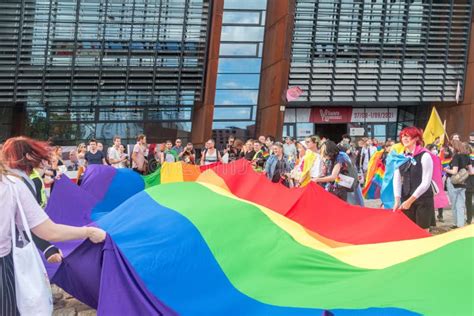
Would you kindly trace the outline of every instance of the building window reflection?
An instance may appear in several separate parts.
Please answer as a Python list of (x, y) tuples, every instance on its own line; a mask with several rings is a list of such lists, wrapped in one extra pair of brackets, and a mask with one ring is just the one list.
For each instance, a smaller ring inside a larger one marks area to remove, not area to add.
[(254, 137), (256, 110), (260, 82), (261, 62), (263, 47), (263, 38), (267, 0), (246, 1), (224, 0), (224, 6), (223, 25), (222, 29), (216, 90), (213, 129), (213, 136), (219, 145), (222, 145), (230, 134), (240, 138)]
[[(80, 140), (90, 136), (101, 137), (103, 129), (115, 126), (132, 142), (135, 131), (148, 132), (151, 140), (159, 141), (177, 134), (188, 139), (191, 123), (191, 113), (195, 103), (201, 101), (208, 32), (210, 0), (147, 0), (133, 1), (101, 0), (74, 1), (64, 0), (38, 0), (33, 1), (0, 1), (1, 15), (10, 18), (0, 21), (0, 26), (7, 36), (2, 43), (4, 63), (0, 64), (0, 80), (10, 86), (0, 96), (0, 103), (11, 106), (24, 105), (28, 114), (28, 130), (33, 137), (49, 137), (33, 126), (36, 121), (43, 120), (60, 130), (58, 142), (66, 142), (69, 138), (61, 136), (73, 134)], [(164, 113), (162, 108), (169, 108), (178, 122), (173, 125)], [(77, 125), (87, 121), (87, 132)], [(153, 131), (154, 123), (164, 134)], [(11, 65), (15, 65), (15, 71), (10, 70)], [(64, 132), (68, 125), (70, 134)], [(44, 112), (44, 117), (36, 114)]]

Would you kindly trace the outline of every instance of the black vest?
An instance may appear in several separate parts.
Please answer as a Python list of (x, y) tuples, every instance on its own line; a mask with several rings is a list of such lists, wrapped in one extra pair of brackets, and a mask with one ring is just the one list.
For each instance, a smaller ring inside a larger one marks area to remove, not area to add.
[[(401, 165), (399, 169), (402, 180), (402, 191), (401, 193), (403, 201), (407, 199), (412, 196), (417, 187), (421, 184), (422, 178), (422, 166), (421, 161), (423, 155), (429, 153), (423, 152), (413, 157), (416, 163), (412, 163), (412, 159)], [(428, 190), (419, 197), (419, 199), (424, 198), (433, 198), (433, 191), (430, 187)]]

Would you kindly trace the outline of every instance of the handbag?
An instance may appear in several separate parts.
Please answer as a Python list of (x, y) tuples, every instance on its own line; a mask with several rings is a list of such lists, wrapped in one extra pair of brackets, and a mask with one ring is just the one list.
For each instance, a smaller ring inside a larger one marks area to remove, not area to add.
[(354, 183), (355, 179), (351, 177), (340, 173), (336, 181), (337, 185), (345, 188), (352, 191)]
[(457, 174), (451, 176), (451, 183), (454, 185), (464, 185), (469, 176), (469, 175), (468, 171), (464, 168), (460, 168)]
[(359, 184), (357, 171), (355, 169), (352, 164), (344, 164), (335, 182), (336, 187), (337, 187), (348, 192), (354, 192)]
[(14, 216), (11, 221), (12, 241), (12, 252), (15, 276), (15, 284), (17, 307), (21, 315), (27, 315), (50, 316), (53, 312), (53, 302), (49, 280), (45, 268), (33, 241), (29, 226), (15, 185), (10, 185), (12, 192), (12, 199), (15, 195), (18, 208), (18, 214), (21, 219), (22, 227), (17, 227)]

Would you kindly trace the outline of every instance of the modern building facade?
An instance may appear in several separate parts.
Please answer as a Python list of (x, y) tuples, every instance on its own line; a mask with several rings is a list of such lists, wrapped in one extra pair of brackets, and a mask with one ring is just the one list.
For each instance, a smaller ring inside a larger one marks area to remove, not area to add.
[(210, 5), (208, 0), (159, 1), (133, 0), (9, 0), (0, 2), (2, 40), (0, 74), (2, 85), (0, 97), (4, 111), (12, 117), (13, 125), (22, 124), (18, 131), (24, 131), (36, 137), (55, 137), (58, 142), (85, 140), (90, 138), (109, 139), (116, 134), (130, 140), (142, 133), (168, 138), (177, 137), (189, 138), (193, 105), (202, 99), (209, 29)]
[[(69, 143), (94, 137), (106, 141), (118, 134), (131, 143), (137, 134), (145, 133), (151, 142), (179, 137), (201, 145), (210, 136), (221, 142), (231, 134), (243, 138), (265, 135), (302, 137), (317, 134), (336, 139), (346, 132), (354, 136), (371, 136), (381, 139), (394, 138), (402, 127), (409, 125), (424, 127), (432, 107), (436, 107), (447, 122), (448, 132), (457, 132), (464, 136), (474, 129), (474, 92), (474, 51), (472, 38), (472, 1), (396, 0), (33, 0), (5, 0), (0, 3), (0, 139), (23, 133), (42, 138), (54, 137), (57, 143)], [(298, 100), (286, 102), (286, 89), (297, 86), (304, 92)]]

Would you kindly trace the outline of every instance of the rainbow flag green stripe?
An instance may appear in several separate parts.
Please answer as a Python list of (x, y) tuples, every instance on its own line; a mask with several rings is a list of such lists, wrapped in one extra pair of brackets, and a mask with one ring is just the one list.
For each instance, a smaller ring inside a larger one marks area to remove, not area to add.
[[(361, 268), (341, 261), (337, 257), (301, 244), (277, 224), (256, 205), (221, 194), (199, 183), (174, 183), (153, 187), (137, 195), (103, 218), (97, 223), (107, 230), (149, 288), (169, 306), (179, 312), (186, 311), (186, 305), (199, 304), (184, 294), (185, 288), (177, 289), (180, 279), (187, 275), (186, 270), (192, 266), (203, 275), (212, 276), (216, 267), (206, 262), (203, 254), (197, 255), (194, 250), (206, 246), (225, 276), (236, 290), (255, 301), (271, 306), (300, 309), (365, 310), (373, 308), (391, 308), (389, 314), (394, 315), (409, 312), (431, 315), (472, 315), (473, 281), (473, 261), (472, 250), (474, 246), (472, 235), (443, 245), (433, 250), (400, 263), (381, 269), (371, 269)], [(152, 251), (145, 255), (130, 245), (131, 236), (138, 239), (151, 227), (155, 227), (155, 234), (166, 236), (160, 241), (159, 254)], [(223, 312), (233, 305), (231, 301), (218, 299), (226, 293), (222, 288), (207, 288), (205, 284), (200, 284), (200, 291), (213, 294), (213, 311)], [(174, 284), (156, 282), (158, 276), (165, 277), (176, 276)], [(133, 229), (122, 227), (127, 218), (141, 229), (135, 234)], [(139, 198), (144, 216), (140, 216), (133, 208)], [(195, 273), (184, 280), (184, 284), (192, 284), (191, 278), (198, 277)], [(148, 268), (150, 264), (159, 263), (159, 271)], [(357, 246), (352, 246), (351, 251), (357, 252)], [(251, 309), (243, 313), (254, 314)], [(209, 287), (214, 283), (208, 279)], [(199, 238), (195, 236), (195, 231), (199, 233)], [(293, 314), (286, 310), (287, 315)]]

